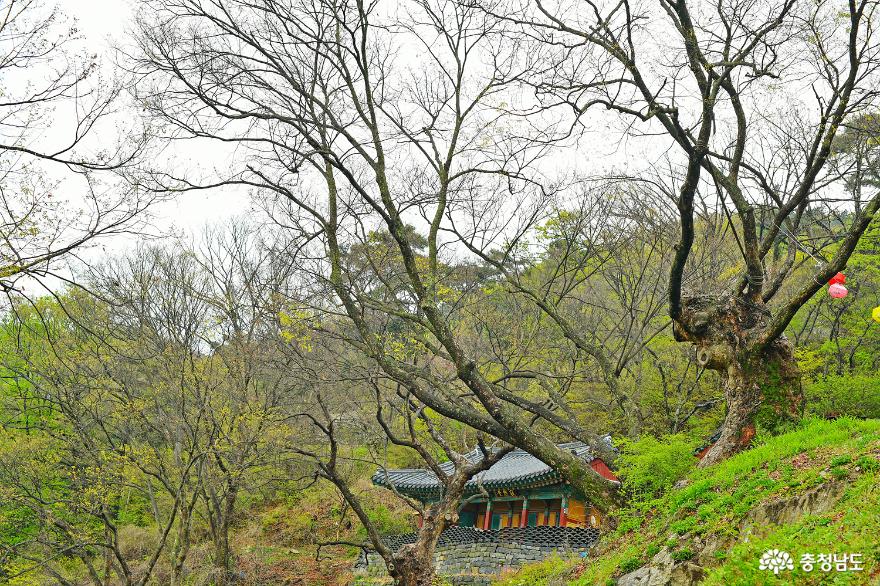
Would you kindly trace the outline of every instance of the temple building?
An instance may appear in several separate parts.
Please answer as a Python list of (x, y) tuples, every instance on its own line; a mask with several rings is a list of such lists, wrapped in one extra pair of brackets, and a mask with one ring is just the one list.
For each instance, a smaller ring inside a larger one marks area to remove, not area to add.
[[(507, 454), (488, 470), (477, 475), (468, 482), (459, 515), (459, 526), (487, 530), (496, 530), (511, 527), (599, 527), (603, 521), (601, 512), (588, 502), (562, 478), (558, 472), (537, 458), (522, 450), (514, 450)], [(374, 484), (388, 488), (392, 487), (400, 493), (426, 503), (440, 498), (442, 485), (434, 473), (426, 469), (379, 470), (372, 478)], [(598, 474), (617, 483), (617, 478), (605, 463), (595, 455), (589, 446), (581, 442), (571, 442), (558, 445), (586, 461)], [(473, 461), (482, 456), (477, 449), (466, 456)], [(454, 470), (452, 461), (441, 464), (445, 472)], [(604, 440), (610, 443), (610, 437), (605, 436)]]

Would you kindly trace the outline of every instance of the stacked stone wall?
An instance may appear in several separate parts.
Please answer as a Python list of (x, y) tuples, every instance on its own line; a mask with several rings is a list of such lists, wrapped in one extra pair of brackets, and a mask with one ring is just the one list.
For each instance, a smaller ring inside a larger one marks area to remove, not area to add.
[[(436, 573), (446, 581), (457, 586), (473, 585), (478, 586), (487, 585), (504, 570), (516, 568), (522, 565), (543, 560), (552, 555), (586, 556), (590, 547), (598, 538), (598, 531), (591, 529), (578, 529), (536, 527), (491, 531), (464, 531), (454, 528), (445, 533), (434, 553)], [(384, 563), (378, 554), (372, 552), (361, 555), (355, 570), (363, 577), (369, 577), (380, 580), (387, 575)], [(392, 537), (389, 541), (397, 544), (414, 542), (414, 535)], [(364, 585), (370, 581), (361, 579)]]

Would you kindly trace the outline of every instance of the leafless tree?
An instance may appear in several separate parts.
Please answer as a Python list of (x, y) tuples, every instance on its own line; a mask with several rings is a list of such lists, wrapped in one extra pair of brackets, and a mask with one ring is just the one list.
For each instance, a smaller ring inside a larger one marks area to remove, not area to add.
[[(256, 490), (284, 478), (279, 470), (297, 470), (287, 462), (291, 454), (280, 448), (280, 438), (290, 432), (290, 420), (298, 399), (289, 387), (289, 363), (276, 351), (279, 333), (278, 316), (283, 300), (290, 297), (292, 255), (277, 256), (260, 238), (258, 227), (240, 221), (206, 231), (199, 248), (178, 251), (156, 248), (111, 264), (100, 273), (98, 290), (107, 292), (124, 324), (133, 328), (141, 342), (136, 355), (148, 365), (156, 355), (167, 357), (167, 381), (152, 376), (153, 393), (177, 388), (158, 404), (164, 405), (153, 424), (162, 432), (157, 441), (174, 446), (174, 454), (193, 452), (201, 457), (191, 489), (198, 506), (193, 510), (205, 518), (214, 547), (211, 582), (225, 585), (231, 578), (233, 556), (228, 539), (245, 490)], [(175, 580), (182, 581), (186, 550), (175, 556)], [(120, 376), (128, 376), (124, 368), (119, 369)]]
[[(212, 583), (225, 584), (231, 579), (234, 557), (228, 539), (241, 505), (241, 494), (265, 490), (302, 472), (283, 448), (282, 439), (295, 431), (296, 395), (289, 390), (289, 366), (278, 352), (278, 310), (289, 296), (291, 256), (278, 257), (259, 240), (256, 228), (238, 222), (223, 230), (208, 230), (199, 249), (189, 246), (145, 247), (92, 269), (81, 281), (87, 289), (73, 289), (62, 304), (32, 310), (31, 338), (41, 340), (26, 357), (10, 352), (8, 368), (16, 368), (30, 382), (32, 394), (49, 405), (43, 432), (55, 436), (65, 457), (41, 474), (70, 476), (74, 494), (61, 493), (79, 513), (77, 519), (97, 518), (107, 530), (101, 540), (72, 526), (58, 539), (58, 525), (45, 533), (54, 537), (35, 558), (33, 544), (22, 543), (17, 555), (33, 557), (34, 565), (25, 569), (64, 576), (66, 571), (56, 564), (59, 553), (68, 550), (79, 557), (96, 583), (146, 584), (161, 566), (169, 583), (182, 585), (194, 571), (188, 562), (197, 526), (202, 520), (213, 545), (212, 567), (207, 573)], [(146, 564), (125, 558), (116, 514), (121, 493), (127, 491), (148, 502), (158, 531)], [(53, 519), (52, 508), (59, 505), (26, 487), (24, 478), (12, 495), (40, 511), (39, 518)], [(107, 553), (105, 567), (94, 567), (95, 551)], [(53, 327), (41, 326), (47, 319)]]
[[(487, 14), (507, 23), (506, 34), (528, 39), (549, 51), (542, 75), (529, 80), (547, 106), (561, 106), (586, 125), (595, 111), (609, 111), (624, 123), (624, 131), (610, 139), (647, 137), (669, 152), (661, 187), (676, 205), (680, 235), (669, 271), (667, 301), (676, 339), (695, 344), (701, 365), (724, 373), (727, 413), (721, 436), (702, 462), (709, 465), (749, 444), (757, 418), (768, 427), (800, 416), (803, 406), (799, 372), (784, 331), (799, 308), (845, 265), (880, 204), (876, 189), (849, 203), (843, 187), (853, 170), (867, 167), (856, 149), (844, 169), (831, 163), (841, 129), (876, 109), (878, 56), (877, 3), (871, 0), (806, 5), (791, 1), (696, 3), (670, 0), (654, 5), (618, 0), (582, 4), (520, 0), (482, 5)], [(730, 235), (739, 251), (734, 277), (700, 282), (693, 278), (699, 263), (695, 242), (702, 208), (729, 219)], [(803, 268), (806, 260), (817, 262), (815, 268)]]
[[(319, 339), (311, 338), (307, 352), (297, 351), (299, 379), (309, 390), (299, 419), (308, 423), (310, 430), (296, 435), (293, 450), (315, 464), (316, 476), (334, 484), (367, 531), (371, 549), (382, 558), (394, 583), (407, 586), (428, 586), (434, 582), (434, 552), (442, 532), (457, 523), (461, 506), (473, 497), (465, 497), (466, 484), (510, 452), (511, 445), (487, 446), (481, 434), (477, 434), (477, 448), (467, 453), (450, 440), (451, 431), (442, 418), (434, 415), (407, 389), (377, 372), (356, 355), (348, 361), (336, 335), (325, 335)], [(387, 448), (389, 444), (408, 449), (436, 476), (442, 489), (436, 500), (424, 503), (403, 495), (390, 483), (392, 491), (418, 514), (421, 520), (413, 543), (393, 547), (387, 542), (362, 502), (355, 487), (357, 477), (350, 473), (351, 463), (366, 461), (379, 468), (378, 475), (387, 474)], [(367, 459), (362, 455), (365, 448), (369, 448), (371, 456)], [(445, 456), (447, 463), (442, 463), (438, 454)], [(295, 342), (290, 349), (300, 348)], [(476, 496), (489, 494), (484, 490)]]
[[(152, 188), (162, 192), (235, 184), (275, 196), (274, 216), (291, 230), (305, 252), (304, 269), (335, 301), (316, 304), (327, 315), (344, 315), (356, 329), (349, 342), (419, 401), (435, 411), (528, 451), (557, 468), (598, 507), (607, 506), (614, 498), (614, 487), (532, 425), (537, 419), (561, 434), (573, 435), (599, 446), (595, 433), (541, 403), (511, 391), (480, 360), (465, 334), (452, 328), (458, 310), (477, 298), (466, 293), (480, 290), (480, 271), (460, 259), (474, 258), (456, 235), (469, 223), (479, 228), (487, 251), (493, 240), (499, 245), (542, 222), (552, 210), (560, 190), (572, 188), (569, 181), (549, 179), (540, 162), (567, 134), (530, 99), (520, 99), (515, 83), (533, 72), (539, 57), (514, 42), (496, 42), (496, 21), (476, 8), (450, 1), (417, 0), (389, 11), (377, 3), (289, 0), (266, 2), (172, 0), (143, 3), (139, 45), (129, 56), (142, 77), (136, 88), (141, 102), (175, 137), (230, 142), (247, 151), (246, 159), (219, 178), (154, 174)], [(401, 344), (414, 349), (407, 357), (393, 350)], [(416, 50), (426, 57), (420, 62), (405, 61)]]
[[(60, 584), (74, 584), (68, 565), (71, 558), (80, 560), (91, 584), (102, 586), (112, 582), (141, 586), (149, 581), (169, 539), (189, 537), (189, 518), (198, 497), (190, 490), (204, 456), (200, 451), (179, 445), (172, 462), (164, 457), (157, 426), (162, 416), (148, 409), (131, 409), (146, 399), (134, 386), (146, 373), (130, 366), (123, 376), (119, 368), (124, 360), (113, 360), (107, 353), (107, 340), (96, 335), (106, 314), (84, 294), (62, 310), (59, 306), (22, 309), (17, 314), (18, 337), (32, 342), (4, 356), (3, 367), (26, 381), (33, 397), (39, 397), (39, 408), (21, 415), (33, 418), (36, 433), (29, 447), (3, 455), (0, 470), (5, 486), (4, 500), (27, 511), (39, 529), (31, 538), (19, 541), (3, 554), (13, 560), (27, 560), (7, 580), (25, 575), (48, 576)], [(125, 493), (134, 493), (150, 501), (157, 532), (154, 542), (146, 544), (147, 561), (142, 564), (127, 558), (117, 515), (120, 500)], [(167, 505), (159, 506), (157, 494), (167, 495)], [(78, 325), (87, 323), (93, 327), (87, 333)]]
[(43, 0), (4, 0), (0, 5), (0, 201), (0, 287), (6, 294), (19, 289), (18, 282), (23, 278), (41, 279), (54, 269), (57, 261), (104, 237), (141, 230), (144, 213), (157, 196), (119, 177), (143, 152), (148, 133), (132, 116), (120, 116), (122, 83), (102, 78), (97, 58), (85, 51), (75, 27), (66, 23), (62, 12)]

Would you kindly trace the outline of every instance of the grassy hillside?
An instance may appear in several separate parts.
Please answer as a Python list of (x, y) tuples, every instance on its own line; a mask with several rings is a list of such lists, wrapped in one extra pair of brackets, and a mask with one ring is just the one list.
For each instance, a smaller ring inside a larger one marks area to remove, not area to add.
[[(366, 532), (333, 487), (325, 483), (291, 495), (290, 499), (269, 504), (256, 510), (237, 527), (234, 536), (235, 548), (239, 553), (238, 566), (247, 583), (256, 585), (277, 584), (294, 584), (304, 586), (340, 586), (352, 583), (353, 565), (359, 549), (345, 546), (324, 546), (318, 549), (318, 544), (339, 541), (359, 543), (367, 540)], [(356, 483), (366, 508), (384, 533), (394, 534), (413, 530), (413, 516), (407, 507), (387, 491), (373, 487), (366, 479)]]
[[(693, 469), (677, 487), (661, 497), (621, 511), (619, 528), (604, 539), (596, 554), (587, 561), (552, 559), (523, 569), (498, 582), (503, 586), (615, 584), (626, 574), (643, 567), (642, 572), (665, 561), (681, 575), (708, 585), (796, 584), (876, 584), (880, 579), (880, 426), (880, 420), (859, 420), (844, 418), (833, 421), (809, 419), (798, 430), (760, 442), (757, 446), (709, 469)], [(799, 566), (802, 554), (861, 553), (865, 564), (862, 572), (823, 572), (818, 566), (808, 573)], [(775, 548), (791, 553), (795, 569), (778, 574), (758, 569), (762, 552)]]

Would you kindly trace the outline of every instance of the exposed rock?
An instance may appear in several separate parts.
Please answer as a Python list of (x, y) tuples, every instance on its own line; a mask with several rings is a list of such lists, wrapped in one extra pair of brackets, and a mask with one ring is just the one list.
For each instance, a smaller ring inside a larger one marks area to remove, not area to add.
[[(707, 573), (704, 568), (713, 565), (715, 552), (729, 549), (737, 540), (730, 536), (695, 536), (691, 542), (696, 554), (693, 560), (681, 562), (675, 562), (669, 549), (665, 547), (653, 557), (650, 563), (617, 579), (617, 586), (687, 586), (700, 583)], [(807, 515), (821, 514), (833, 509), (845, 491), (845, 484), (841, 482), (827, 482), (800, 495), (758, 505), (748, 513), (742, 524), (739, 539), (747, 539), (749, 535), (772, 524), (789, 524)]]
[(702, 567), (690, 562), (685, 562), (674, 567), (671, 572), (669, 586), (686, 586), (699, 583), (705, 576), (705, 571)]
[(702, 567), (688, 561), (676, 562), (672, 558), (668, 548), (663, 548), (659, 553), (655, 555), (650, 564), (629, 573), (619, 578), (617, 582), (617, 586), (685, 586), (697, 583), (704, 577), (705, 573)]
[(695, 550), (697, 553), (693, 561), (697, 564), (704, 567), (709, 566), (716, 562), (715, 553), (719, 551), (727, 551), (734, 545), (735, 539), (729, 535), (711, 535), (706, 537), (702, 543), (698, 543), (698, 539), (695, 539)]
[(832, 509), (841, 498), (846, 486), (840, 482), (827, 482), (808, 491), (803, 494), (762, 504), (751, 510), (747, 515), (741, 527), (741, 531), (745, 533), (752, 533), (755, 529), (765, 527), (770, 524), (788, 524), (806, 515), (814, 515), (823, 513)]
[(620, 577), (617, 582), (617, 586), (663, 586), (669, 583), (670, 575), (666, 568), (659, 567), (648, 565)]

